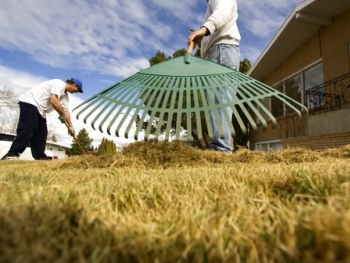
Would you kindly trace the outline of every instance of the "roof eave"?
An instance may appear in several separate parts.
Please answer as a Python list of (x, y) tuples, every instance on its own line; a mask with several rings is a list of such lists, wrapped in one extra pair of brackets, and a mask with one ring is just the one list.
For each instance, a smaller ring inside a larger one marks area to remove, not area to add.
[[(287, 18), (266, 47), (248, 72), (247, 75), (261, 81), (267, 77), (274, 70), (298, 48), (305, 42), (301, 41), (289, 41), (288, 43), (289, 47), (284, 45), (283, 50), (277, 42), (282, 42), (282, 34), (286, 34), (287, 27), (289, 30), (294, 29), (291, 25), (297, 20), (301, 23), (304, 23), (311, 28), (305, 31), (303, 35), (304, 39), (309, 38), (323, 25), (329, 25), (332, 23), (332, 19), (329, 17), (319, 16), (303, 12), (303, 10), (311, 4), (318, 0), (305, 0), (296, 5), (290, 13)], [(272, 58), (274, 52), (281, 52), (281, 50), (285, 52), (285, 54), (281, 54), (281, 58), (277, 60), (275, 59), (271, 64)], [(288, 52), (284, 49), (289, 49)], [(283, 37), (286, 38), (286, 35)]]

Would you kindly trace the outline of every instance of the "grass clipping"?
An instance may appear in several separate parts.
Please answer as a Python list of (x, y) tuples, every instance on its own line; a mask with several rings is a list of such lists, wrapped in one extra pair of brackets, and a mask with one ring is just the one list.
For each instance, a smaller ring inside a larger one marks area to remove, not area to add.
[(284, 149), (277, 152), (273, 151), (268, 153), (260, 151), (252, 151), (242, 148), (232, 154), (209, 150), (200, 150), (189, 146), (183, 143), (179, 143), (175, 142), (171, 143), (151, 141), (134, 143), (124, 147), (122, 152), (115, 155), (104, 155), (96, 157), (90, 156), (78, 156), (69, 158), (62, 162), (62, 166), (68, 166), (72, 168), (106, 168), (135, 167), (142, 168), (177, 168), (218, 165), (228, 165), (236, 163), (250, 163), (254, 162), (261, 163), (287, 163), (285, 164), (315, 162), (328, 157), (333, 158), (350, 158), (350, 145), (336, 149), (328, 149), (321, 151), (313, 151), (302, 148)]
[(350, 147), (312, 151), (304, 149), (290, 149), (267, 153), (242, 149), (232, 154), (192, 148), (180, 143), (167, 143), (150, 141), (131, 144), (119, 154), (99, 157), (85, 156), (72, 157), (64, 160), (46, 161), (5, 161), (0, 163), (0, 262), (312, 262), (350, 262)]

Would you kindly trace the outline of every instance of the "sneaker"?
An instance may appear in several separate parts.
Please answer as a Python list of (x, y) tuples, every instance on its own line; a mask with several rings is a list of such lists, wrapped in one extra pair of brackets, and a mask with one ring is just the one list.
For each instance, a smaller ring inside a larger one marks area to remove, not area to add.
[(7, 160), (19, 160), (19, 157), (15, 156), (8, 156), (4, 159)]

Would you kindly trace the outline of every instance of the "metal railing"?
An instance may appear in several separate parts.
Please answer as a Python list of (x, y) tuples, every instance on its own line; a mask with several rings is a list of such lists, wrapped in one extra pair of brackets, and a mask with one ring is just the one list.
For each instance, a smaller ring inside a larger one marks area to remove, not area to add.
[(338, 110), (350, 103), (350, 73), (346, 74), (334, 79), (309, 89), (306, 92), (306, 105), (310, 113), (314, 114), (319, 113), (323, 113)]

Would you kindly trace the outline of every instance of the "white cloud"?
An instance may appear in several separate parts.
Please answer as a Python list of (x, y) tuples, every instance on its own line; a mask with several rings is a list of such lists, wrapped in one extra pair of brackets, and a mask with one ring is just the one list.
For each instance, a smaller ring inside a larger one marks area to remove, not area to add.
[[(123, 77), (129, 76), (142, 69), (149, 67), (148, 59), (160, 49), (170, 56), (175, 50), (186, 46), (186, 40), (189, 28), (200, 26), (206, 7), (206, 0), (151, 0), (147, 1), (137, 0), (120, 1), (108, 0), (84, 1), (55, 0), (37, 1), (34, 5), (31, 0), (12, 0), (3, 2), (0, 11), (0, 48), (7, 50), (23, 52), (37, 62), (57, 68), (74, 69)], [(250, 0), (238, 0), (240, 28), (243, 33), (242, 40), (249, 37), (243, 34), (254, 35), (255, 41), (266, 43), (278, 29), (288, 14), (299, 0), (270, 0), (262, 1)], [(245, 46), (240, 46), (244, 53)]]
[(3, 3), (0, 12), (0, 46), (5, 49), (27, 53), (37, 62), (54, 67), (68, 68), (73, 66), (84, 70), (125, 77), (150, 65), (144, 53), (154, 52), (170, 38), (173, 31), (172, 27), (157, 18), (158, 14), (151, 7), (147, 7), (141, 0), (119, 1), (117, 6), (115, 1), (101, 1), (89, 2), (80, 0), (73, 2), (67, 0), (57, 1), (52, 0), (35, 2), (35, 6), (31, 0), (14, 0)]
[(36, 76), (30, 73), (9, 68), (2, 65), (0, 65), (0, 84), (4, 85), (13, 86), (17, 86), (18, 92), (22, 92), (28, 89), (28, 87), (34, 87), (47, 80), (49, 80), (47, 78), (40, 76)]
[(264, 1), (246, 0), (237, 0), (238, 4), (239, 16), (240, 24), (251, 33), (258, 38), (266, 39), (267, 37), (269, 40), (282, 24), (295, 5), (300, 1), (298, 0), (292, 0), (288, 1), (282, 0), (268, 0)]
[(241, 60), (245, 59), (243, 58), (248, 58), (252, 64), (257, 60), (261, 53), (261, 49), (259, 47), (253, 46), (249, 44), (247, 45), (246, 45), (244, 49), (241, 49)]
[[(199, 10), (203, 10), (203, 7), (206, 7), (206, 4), (205, 0), (194, 0), (190, 1), (186, 0), (179, 0), (173, 1), (167, 0), (169, 1), (163, 0), (151, 0), (152, 3), (162, 12), (166, 12), (166, 14), (170, 14), (179, 20), (173, 24), (175, 24), (187, 22), (193, 22), (197, 21), (197, 17), (194, 15), (194, 11)], [(202, 22), (202, 18), (204, 14), (202, 14), (201, 19)]]

